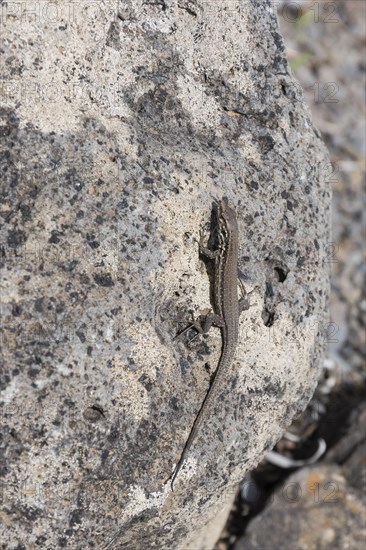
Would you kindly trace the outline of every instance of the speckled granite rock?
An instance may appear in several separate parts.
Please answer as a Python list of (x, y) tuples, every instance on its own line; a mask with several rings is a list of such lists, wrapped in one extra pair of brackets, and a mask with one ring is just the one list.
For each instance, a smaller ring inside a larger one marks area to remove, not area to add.
[[(212, 524), (238, 482), (269, 450), (295, 415), (304, 408), (315, 387), (324, 341), (328, 287), (329, 190), (326, 153), (286, 62), (276, 20), (269, 2), (250, 1), (231, 5), (190, 1), (130, 2), (122, 4), (107, 2), (52, 5), (48, 10), (36, 3), (38, 13), (22, 13), (3, 5), (3, 55), (1, 99), (2, 251), (1, 259), (3, 458), (3, 544), (7, 549), (152, 548), (194, 548), (203, 527)], [(255, 289), (252, 308), (242, 316), (237, 356), (220, 399), (172, 493), (167, 479), (180, 455), (219, 358), (221, 342), (219, 330), (193, 342), (174, 340), (175, 333), (210, 305), (208, 275), (198, 256), (196, 239), (210, 215), (212, 201), (226, 194), (237, 211), (240, 231), (239, 273), (248, 290)]]

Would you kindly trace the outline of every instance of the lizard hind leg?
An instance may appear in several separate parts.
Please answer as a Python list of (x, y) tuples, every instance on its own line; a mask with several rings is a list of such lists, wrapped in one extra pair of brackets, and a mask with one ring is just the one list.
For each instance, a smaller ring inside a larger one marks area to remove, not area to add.
[(222, 318), (214, 313), (211, 311), (204, 315), (198, 320), (193, 321), (175, 336), (175, 339), (179, 338), (189, 330), (193, 329), (196, 330), (196, 335), (191, 338), (190, 341), (191, 342), (200, 334), (204, 334), (208, 333), (210, 329), (214, 326), (221, 328), (223, 327), (223, 322)]
[(214, 326), (219, 328), (223, 328), (224, 325), (223, 318), (211, 311), (205, 316), (202, 326), (202, 332), (205, 333), (209, 332), (213, 325)]
[(192, 329), (196, 330), (196, 335), (191, 338), (190, 341), (194, 340), (198, 335), (198, 334), (202, 334), (204, 331), (202, 326), (202, 322), (193, 319), (191, 323), (186, 326), (185, 328), (178, 332), (174, 338), (174, 339), (178, 339), (187, 332)]

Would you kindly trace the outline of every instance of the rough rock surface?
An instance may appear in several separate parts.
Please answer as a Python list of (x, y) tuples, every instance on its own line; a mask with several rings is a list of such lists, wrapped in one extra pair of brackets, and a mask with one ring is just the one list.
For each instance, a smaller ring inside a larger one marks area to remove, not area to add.
[(261, 550), (279, 548), (286, 550), (312, 550), (316, 549), (325, 550), (341, 549), (364, 550), (366, 535), (365, 522), (365, 503), (366, 473), (365, 460), (366, 444), (365, 440), (366, 408), (362, 403), (350, 418), (347, 432), (326, 457), (326, 464), (320, 464), (296, 472), (277, 488), (271, 499), (271, 503), (250, 525), (245, 535), (235, 544), (235, 550)]
[[(305, 407), (315, 387), (324, 341), (328, 289), (329, 191), (327, 155), (286, 62), (276, 19), (269, 1), (252, 1), (215, 4), (190, 1), (133, 2), (78, 3), (36, 4), (35, 12), (24, 12), (25, 3), (3, 5), (1, 115), (1, 336), (3, 431), (3, 504), (1, 519), (7, 527), (2, 542), (7, 549), (148, 548), (194, 548), (197, 530), (215, 518), (235, 485), (269, 450), (295, 415)], [(193, 341), (173, 339), (178, 331), (210, 305), (209, 275), (198, 256), (197, 241), (200, 229), (209, 221), (212, 201), (226, 194), (237, 212), (240, 232), (239, 273), (248, 291), (254, 289), (251, 309), (242, 315), (237, 356), (212, 416), (197, 440), (172, 492), (167, 479), (180, 455), (219, 358), (221, 342), (219, 330)]]
[(284, 485), (273, 495), (273, 503), (251, 523), (246, 534), (235, 546), (235, 550), (269, 550), (280, 547), (286, 550), (312, 550), (317, 549), (321, 550), (342, 549), (363, 550), (365, 546), (364, 507), (364, 502), (348, 484), (340, 467), (335, 465), (327, 465), (304, 469), (290, 476)]

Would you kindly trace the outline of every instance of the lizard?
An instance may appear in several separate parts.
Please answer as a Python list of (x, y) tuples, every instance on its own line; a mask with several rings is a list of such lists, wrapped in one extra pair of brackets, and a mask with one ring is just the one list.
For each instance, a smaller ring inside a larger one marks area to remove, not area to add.
[(180, 458), (171, 477), (171, 487), (173, 491), (173, 484), (188, 455), (191, 447), (202, 425), (208, 416), (211, 405), (215, 402), (222, 387), (221, 383), (233, 363), (238, 341), (239, 319), (241, 312), (249, 308), (248, 295), (241, 281), (239, 280), (243, 293), (243, 297), (239, 299), (238, 294), (238, 258), (239, 238), (238, 225), (235, 211), (229, 206), (227, 196), (214, 204), (215, 226), (211, 235), (216, 240), (216, 249), (212, 250), (203, 244), (203, 235), (202, 231), (199, 246), (200, 255), (214, 261), (213, 299), (214, 311), (209, 313), (206, 317), (203, 326), (196, 322), (193, 323), (182, 332), (194, 327), (199, 333), (207, 333), (213, 325), (221, 329), (222, 347), (220, 359), (212, 382), (194, 422)]

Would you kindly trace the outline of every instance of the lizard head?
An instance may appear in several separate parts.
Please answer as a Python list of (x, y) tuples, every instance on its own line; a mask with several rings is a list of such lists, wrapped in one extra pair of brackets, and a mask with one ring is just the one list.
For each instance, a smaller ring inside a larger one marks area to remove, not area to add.
[(217, 212), (219, 225), (224, 224), (227, 228), (227, 229), (231, 231), (237, 229), (237, 223), (235, 211), (228, 205), (228, 199), (225, 195), (218, 203), (217, 208)]
[(236, 215), (234, 210), (229, 206), (227, 197), (223, 197), (221, 200), (216, 203), (217, 229), (218, 241), (219, 247), (225, 247), (230, 236), (238, 230)]

